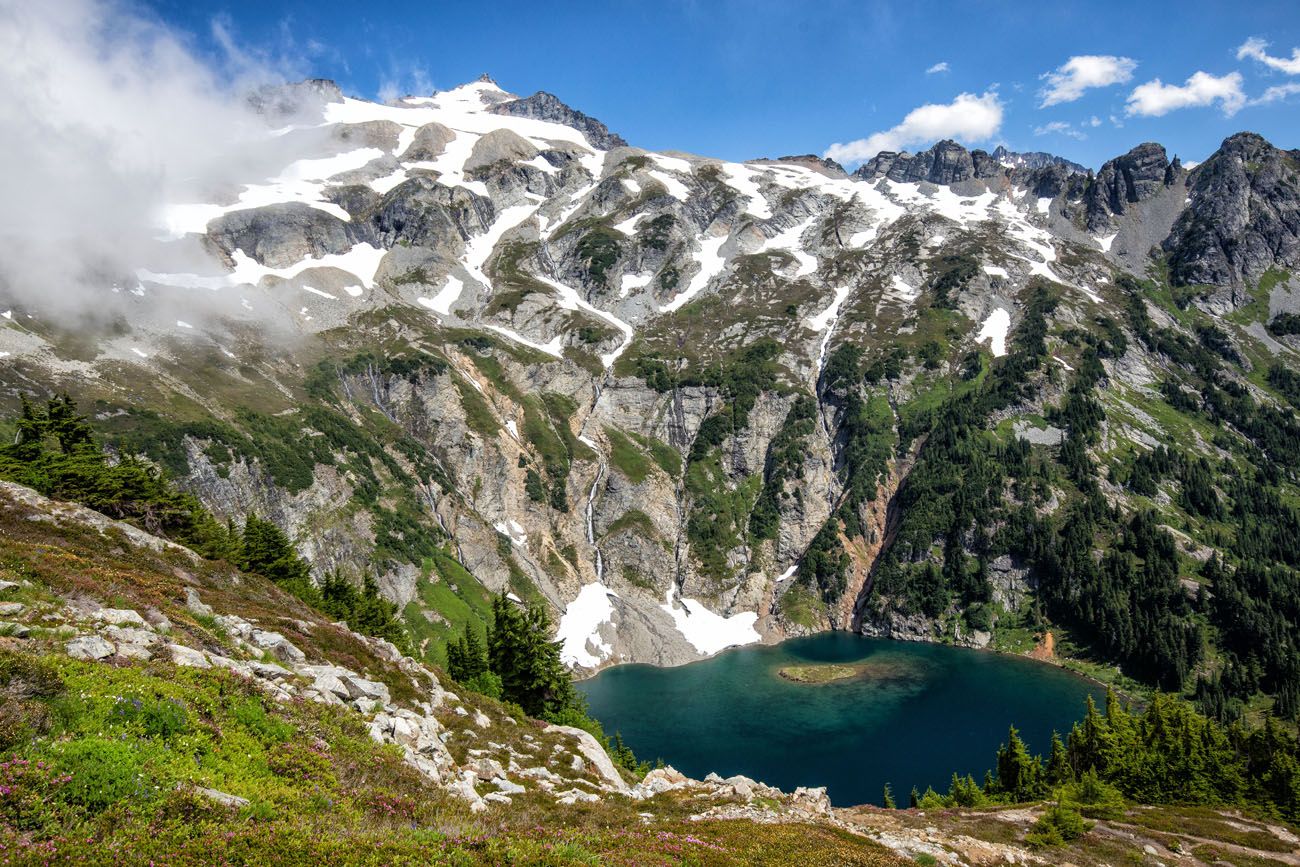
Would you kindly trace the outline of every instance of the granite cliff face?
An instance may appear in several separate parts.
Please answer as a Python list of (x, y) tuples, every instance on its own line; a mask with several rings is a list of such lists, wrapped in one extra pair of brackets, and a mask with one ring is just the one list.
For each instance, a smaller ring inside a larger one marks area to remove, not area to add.
[[(1296, 267), (1296, 156), (1243, 133), (1190, 173), (1156, 144), (1143, 144), (1092, 175), (1049, 155), (970, 151), (950, 141), (914, 155), (882, 153), (849, 175), (832, 161), (805, 156), (740, 163), (643, 151), (544, 91), (521, 100), (483, 79), (447, 92), (382, 105), (347, 98), (322, 81), (256, 97), (288, 166), (276, 179), (248, 178), (165, 215), (175, 243), (204, 248), (212, 259), (202, 274), (141, 262), (116, 325), (75, 334), (37, 309), (12, 309), (0, 331), (0, 384), (8, 397), (40, 387), (66, 387), (95, 411), (114, 444), (165, 465), (219, 515), (236, 520), (253, 511), (287, 528), (318, 570), (375, 571), (433, 660), (446, 636), (483, 617), (485, 593), (500, 590), (553, 608), (567, 661), (587, 671), (622, 660), (680, 664), (729, 646), (834, 626), (897, 636), (985, 644), (995, 623), (963, 621), (961, 607), (923, 614), (880, 593), (875, 581), (925, 429), (926, 409), (1003, 356), (1043, 286), (1054, 297), (1039, 390), (992, 420), (1009, 437), (1052, 451), (1061, 435), (1049, 418), (1086, 346), (1133, 298), (1125, 275), (1147, 276), (1167, 264), (1172, 282), (1230, 288), (1192, 300), (1217, 317), (1241, 308), (1264, 273)], [(1145, 407), (1167, 364), (1135, 343), (1106, 365), (1125, 419), (1107, 423), (1102, 442), (1157, 443), (1166, 433)], [(1022, 605), (1029, 579), (1021, 565), (996, 556), (987, 570), (994, 603), (1008, 613)], [(150, 315), (200, 289), (231, 299), (228, 313), (198, 324)], [(1282, 273), (1265, 307), (1289, 310), (1294, 283)]]

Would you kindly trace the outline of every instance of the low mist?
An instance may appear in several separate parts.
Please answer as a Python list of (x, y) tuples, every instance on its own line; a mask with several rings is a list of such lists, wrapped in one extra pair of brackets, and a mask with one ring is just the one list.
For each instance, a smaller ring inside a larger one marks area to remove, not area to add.
[(5, 178), (0, 213), (0, 308), (11, 305), (68, 325), (126, 317), (133, 324), (160, 317), (201, 319), (239, 302), (235, 293), (177, 289), (138, 295), (135, 269), (216, 273), (221, 268), (193, 238), (165, 243), (161, 217), (164, 203), (198, 201), (250, 179), (248, 173), (276, 167), (254, 166), (249, 144), (267, 139), (268, 120), (252, 110), (245, 96), (257, 88), (282, 82), (295, 71), (288, 64), (253, 61), (220, 29), (214, 34), (225, 55), (210, 65), (172, 31), (124, 4), (99, 0), (0, 0), (0, 164)]

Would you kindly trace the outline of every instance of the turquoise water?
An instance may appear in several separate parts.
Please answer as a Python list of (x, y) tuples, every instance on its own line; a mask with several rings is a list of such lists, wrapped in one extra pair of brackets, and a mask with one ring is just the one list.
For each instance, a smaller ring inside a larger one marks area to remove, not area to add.
[[(614, 667), (578, 685), (608, 734), (618, 730), (641, 759), (659, 757), (690, 776), (743, 774), (789, 791), (796, 786), (826, 786), (834, 804), (880, 803), (882, 786), (888, 781), (902, 806), (912, 786), (946, 791), (953, 771), (981, 778), (1013, 723), (1035, 752), (1046, 754), (1053, 729), (1064, 735), (1083, 713), (1085, 696), (1103, 697), (1100, 688), (1056, 667), (1013, 656), (936, 645), (869, 639), (836, 631), (774, 645), (740, 648), (701, 662), (675, 668), (632, 665)], [(777, 670), (790, 664), (869, 661), (871, 676), (821, 685), (798, 684), (779, 677)]]

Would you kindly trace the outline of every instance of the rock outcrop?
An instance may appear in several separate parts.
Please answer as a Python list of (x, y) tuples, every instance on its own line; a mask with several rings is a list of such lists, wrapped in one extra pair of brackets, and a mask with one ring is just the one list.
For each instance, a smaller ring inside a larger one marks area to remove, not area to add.
[(1255, 282), (1270, 268), (1292, 269), (1300, 266), (1300, 151), (1281, 151), (1255, 133), (1240, 133), (1226, 139), (1216, 153), (1192, 171), (1188, 181), (1190, 201), (1163, 246), (1169, 255), (1171, 277), (1181, 285), (1238, 285)]
[(1127, 153), (1104, 164), (1086, 191), (1084, 200), (1088, 230), (1094, 232), (1103, 232), (1112, 226), (1114, 216), (1123, 215), (1134, 205), (1149, 199), (1157, 192), (1181, 179), (1181, 166), (1168, 160), (1164, 147), (1156, 143), (1143, 143)]
[(564, 124), (580, 131), (595, 146), (604, 150), (627, 146), (627, 142), (619, 135), (610, 131), (604, 123), (568, 106), (553, 94), (543, 91), (539, 91), (531, 96), (498, 104), (491, 109), (496, 113), (543, 120)]

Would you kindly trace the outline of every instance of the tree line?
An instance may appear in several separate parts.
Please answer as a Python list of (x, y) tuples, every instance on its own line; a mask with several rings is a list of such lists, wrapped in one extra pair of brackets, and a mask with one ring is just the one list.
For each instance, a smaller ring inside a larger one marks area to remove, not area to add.
[[(1069, 838), (1066, 827), (1083, 832), (1081, 816), (1113, 819), (1122, 813), (1126, 804), (1234, 807), (1293, 823), (1300, 821), (1300, 748), (1295, 737), (1270, 716), (1253, 728), (1238, 721), (1226, 726), (1196, 711), (1187, 701), (1157, 693), (1144, 709), (1127, 708), (1112, 690), (1108, 692), (1103, 710), (1088, 696), (1084, 716), (1063, 740), (1053, 732), (1047, 759), (1032, 753), (1013, 725), (994, 756), (994, 763), (981, 782), (954, 774), (947, 793), (912, 790), (909, 807), (927, 809), (1011, 804), (1052, 799), (1056, 803), (1030, 835), (1030, 843), (1053, 844)], [(884, 806), (893, 806), (893, 793), (886, 785)]]
[(13, 441), (0, 447), (0, 478), (30, 487), (48, 497), (80, 504), (186, 546), (207, 559), (225, 561), (244, 572), (267, 578), (335, 621), (344, 620), (353, 630), (388, 640), (409, 652), (405, 629), (396, 616), (396, 607), (380, 596), (374, 575), (367, 573), (357, 582), (335, 569), (318, 584), (311, 577), (309, 564), (299, 555), (287, 535), (274, 524), (250, 512), (241, 525), (217, 520), (193, 495), (179, 490), (164, 472), (130, 454), (110, 455), (104, 450), (91, 424), (68, 395), (60, 393), (39, 405), (23, 395)]

